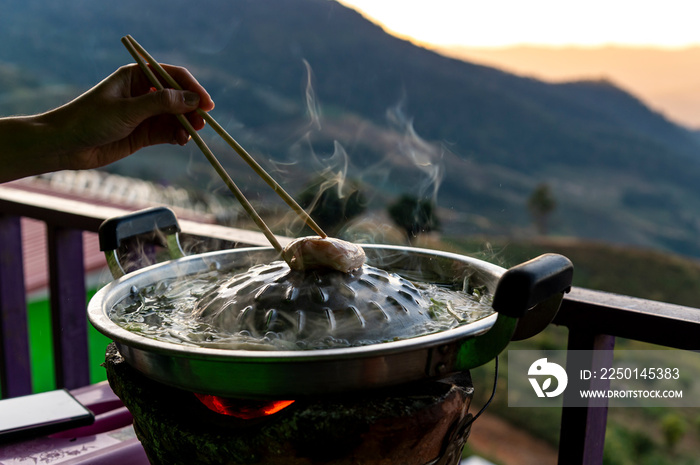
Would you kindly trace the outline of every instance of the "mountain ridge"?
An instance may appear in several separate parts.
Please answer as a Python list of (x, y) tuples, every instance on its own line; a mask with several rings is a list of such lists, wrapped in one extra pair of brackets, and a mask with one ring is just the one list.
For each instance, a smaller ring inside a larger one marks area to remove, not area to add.
[[(70, 83), (77, 88), (89, 85), (129, 59), (117, 39), (129, 32), (160, 60), (188, 66), (213, 95), (217, 105), (213, 115), (286, 185), (298, 190), (309, 178), (327, 172), (333, 177), (364, 178), (371, 208), (381, 208), (401, 193), (435, 197), (442, 211), (452, 219), (443, 223), (446, 234), (533, 235), (526, 206), (527, 196), (538, 183), (547, 182), (552, 188), (559, 206), (552, 219), (553, 233), (659, 248), (699, 256), (697, 212), (700, 208), (700, 147), (696, 135), (645, 106), (640, 100), (608, 82), (573, 82), (552, 84), (444, 56), (391, 36), (356, 12), (330, 0), (203, 1), (194, 8), (182, 1), (144, 3), (129, 0), (96, 8), (86, 0), (80, 0), (58, 7), (45, 0), (29, 0), (7, 13), (5, 20), (60, 25), (61, 32), (88, 27), (81, 36), (69, 35), (59, 43), (28, 40), (27, 27), (14, 27), (6, 33), (8, 46), (0, 52), (0, 61), (13, 63), (49, 82)], [(117, 163), (112, 169), (158, 178), (168, 171), (170, 182), (192, 183), (205, 188), (215, 184), (193, 150), (172, 155), (162, 148)], [(244, 188), (263, 199), (257, 181), (244, 177)], [(161, 169), (150, 166), (168, 157), (179, 161)], [(242, 172), (241, 162), (225, 159), (227, 167)], [(178, 164), (189, 171), (177, 177)]]
[(612, 45), (593, 47), (576, 47), (572, 46), (548, 47), (534, 45), (491, 48), (456, 46), (430, 46), (434, 50), (445, 55), (494, 67), (517, 75), (531, 77), (548, 82), (565, 82), (586, 79), (606, 79), (643, 100), (647, 105), (661, 112), (674, 122), (695, 131), (700, 128), (700, 78), (700, 46), (676, 48), (630, 47)]

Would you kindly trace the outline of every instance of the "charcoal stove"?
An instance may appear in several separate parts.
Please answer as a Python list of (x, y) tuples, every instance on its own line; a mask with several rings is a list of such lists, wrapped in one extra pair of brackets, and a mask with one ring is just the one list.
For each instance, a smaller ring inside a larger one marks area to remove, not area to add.
[(274, 401), (221, 399), (230, 409), (229, 414), (220, 413), (206, 407), (194, 393), (174, 388), (152, 380), (131, 367), (113, 344), (108, 348), (105, 365), (110, 385), (134, 416), (134, 429), (153, 465), (191, 465), (248, 464), (271, 465), (351, 464), (454, 465), (458, 463), (470, 430), (472, 416), (468, 411), (473, 391), (468, 371), (444, 379), (414, 383), (376, 392), (317, 397), (298, 400), (273, 413), (263, 413)]
[[(113, 322), (109, 314), (118, 303), (142, 295), (139, 290), (175, 280), (187, 280), (206, 270), (246, 269), (275, 259), (276, 252), (268, 248), (235, 249), (179, 258), (127, 273), (114, 252), (125, 241), (162, 229), (168, 238), (164, 243), (176, 244), (177, 223), (171, 211), (157, 208), (107, 222), (100, 235), (117, 278), (93, 297), (88, 310), (91, 323), (114, 341), (106, 362), (110, 383), (134, 414), (136, 429), (154, 463), (353, 464), (357, 463), (456, 464), (470, 427), (468, 409), (472, 391), (468, 370), (493, 360), (512, 340), (535, 335), (552, 320), (566, 291), (570, 288), (573, 267), (566, 257), (548, 254), (508, 270), (473, 258), (438, 251), (392, 246), (364, 246), (369, 264), (403, 276), (416, 276), (440, 286), (457, 286), (465, 292), (477, 289), (491, 298), (494, 312), (468, 323), (426, 334), (397, 333), (397, 337), (378, 343), (353, 343), (346, 347), (311, 350), (249, 350), (245, 348), (222, 349), (158, 340), (135, 333)], [(279, 401), (288, 401), (278, 412), (267, 414), (263, 410)], [(236, 411), (255, 412), (251, 419), (227, 414)], [(215, 458), (205, 462), (203, 450), (210, 450)], [(347, 311), (320, 306), (321, 312)], [(188, 453), (179, 449), (189, 442)], [(188, 457), (184, 462), (173, 461), (178, 457)]]

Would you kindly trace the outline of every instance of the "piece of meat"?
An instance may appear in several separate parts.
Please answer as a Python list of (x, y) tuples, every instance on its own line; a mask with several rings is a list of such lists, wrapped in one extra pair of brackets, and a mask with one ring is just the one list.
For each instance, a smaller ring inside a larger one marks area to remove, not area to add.
[(335, 238), (322, 238), (318, 236), (310, 236), (296, 239), (288, 244), (283, 251), (283, 257), (292, 269), (301, 271), (306, 270), (328, 268), (347, 273), (362, 267), (365, 261), (365, 252), (359, 245)]

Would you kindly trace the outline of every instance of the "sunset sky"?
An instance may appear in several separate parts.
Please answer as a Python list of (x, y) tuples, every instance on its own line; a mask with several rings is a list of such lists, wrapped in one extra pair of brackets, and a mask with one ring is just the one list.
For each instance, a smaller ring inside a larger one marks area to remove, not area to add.
[(356, 9), (369, 19), (382, 25), (388, 32), (453, 57), (500, 68), (513, 73), (555, 82), (582, 79), (606, 79), (638, 97), (650, 107), (676, 122), (700, 130), (700, 28), (697, 24), (700, 13), (700, 0), (479, 0), (338, 0), (343, 4)]
[(443, 45), (464, 45), (472, 47), (499, 47), (523, 44), (559, 46), (571, 45), (596, 46), (611, 44), (640, 46), (681, 47), (700, 44), (700, 29), (697, 25), (700, 17), (700, 2), (696, 0), (527, 0), (339, 0), (345, 5), (362, 11), (364, 15), (383, 25), (387, 29), (399, 35), (413, 38), (419, 42)]

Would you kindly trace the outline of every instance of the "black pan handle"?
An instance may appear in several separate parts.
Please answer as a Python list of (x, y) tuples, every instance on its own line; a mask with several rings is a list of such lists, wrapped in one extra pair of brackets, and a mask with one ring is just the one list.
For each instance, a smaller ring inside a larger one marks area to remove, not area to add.
[(175, 213), (170, 209), (166, 207), (153, 207), (125, 215), (108, 219), (101, 224), (98, 231), (100, 250), (104, 252), (116, 250), (121, 246), (123, 241), (139, 236), (150, 234), (159, 231), (165, 235), (180, 233), (180, 228)]
[(167, 207), (154, 207), (121, 216), (108, 219), (101, 224), (98, 231), (100, 250), (105, 252), (110, 270), (116, 279), (129, 272), (152, 263), (141, 250), (141, 245), (136, 247), (137, 251), (132, 257), (125, 259), (118, 251), (124, 245), (136, 241), (143, 243), (157, 244), (167, 248), (171, 259), (179, 258), (185, 255), (180, 247), (178, 235), (180, 228), (175, 213)]
[[(492, 327), (486, 332), (475, 337), (466, 339), (459, 343), (455, 358), (455, 367), (458, 371), (465, 370), (480, 366), (490, 361), (504, 350), (510, 341), (525, 339), (537, 334), (549, 324), (557, 313), (564, 295), (571, 288), (573, 276), (573, 266), (569, 258), (556, 254), (546, 254), (507, 270), (500, 278), (494, 294), (492, 306), (499, 316)], [(430, 356), (439, 360), (440, 351), (436, 351), (437, 355)], [(439, 366), (434, 363), (430, 366)]]
[(552, 253), (542, 255), (536, 258), (511, 268), (504, 273), (498, 283), (492, 305), (497, 312), (511, 317), (520, 318), (524, 317), (530, 309), (554, 296), (568, 292), (571, 288), (573, 276), (573, 265), (569, 259), (561, 255)]

